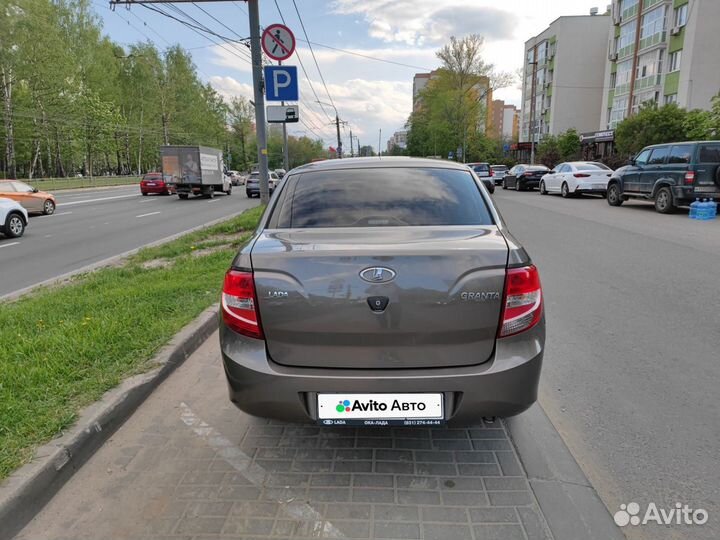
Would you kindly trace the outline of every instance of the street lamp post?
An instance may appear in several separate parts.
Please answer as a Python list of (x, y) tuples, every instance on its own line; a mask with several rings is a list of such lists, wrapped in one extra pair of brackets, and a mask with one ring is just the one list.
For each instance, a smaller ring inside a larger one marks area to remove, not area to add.
[[(530, 164), (534, 166), (535, 160), (535, 112), (536, 90), (536, 81), (538, 60), (528, 62), (528, 65), (532, 65), (533, 67), (531, 90), (530, 119), (530, 123), (529, 127), (531, 142), (531, 151)], [(533, 58), (536, 58), (537, 51), (535, 46), (534, 51)]]

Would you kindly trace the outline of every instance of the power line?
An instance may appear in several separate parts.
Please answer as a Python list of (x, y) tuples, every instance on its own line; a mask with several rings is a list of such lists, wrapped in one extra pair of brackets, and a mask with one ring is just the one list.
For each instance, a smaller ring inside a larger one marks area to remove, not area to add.
[(315, 42), (305, 41), (307, 40), (297, 39), (301, 42), (339, 52), (346, 54), (360, 57), (371, 60), (413, 69), (427, 71), (432, 71), (433, 68), (424, 67), (380, 58), (345, 49), (335, 47)]
[(292, 0), (293, 4), (304, 34), (308, 44), (310, 51), (319, 74), (322, 82), (327, 94), (330, 101), (337, 114), (337, 108), (336, 108), (321, 71), (305, 27), (297, 5), (296, 0)]
[[(304, 73), (312, 92), (318, 102), (320, 101), (311, 79), (308, 74), (298, 50), (296, 51), (297, 57), (303, 72)], [(283, 14), (277, 1), (278, 0), (274, 0), (275, 5), (278, 12), (283, 23), (287, 26), (287, 24)], [(332, 121), (332, 119), (323, 106), (320, 103), (320, 107), (322, 111), (328, 119), (328, 120)], [(237, 2), (234, 3), (237, 4)]]

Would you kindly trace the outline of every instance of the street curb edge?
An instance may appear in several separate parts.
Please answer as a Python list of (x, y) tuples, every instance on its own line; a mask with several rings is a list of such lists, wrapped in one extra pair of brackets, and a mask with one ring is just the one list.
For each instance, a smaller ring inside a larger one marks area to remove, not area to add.
[(211, 336), (218, 326), (216, 303), (206, 310), (171, 339), (150, 361), (158, 366), (146, 373), (130, 377), (108, 392), (98, 401), (81, 411), (78, 421), (63, 435), (38, 449), (33, 460), (11, 475), (0, 487), (0, 540), (10, 540), (31, 520), (72, 476), (133, 413), (162, 382)]
[(513, 445), (527, 474), (528, 481), (553, 536), (554, 540), (625, 540), (625, 536), (615, 523), (611, 515), (541, 406), (539, 402), (520, 415), (504, 420)]

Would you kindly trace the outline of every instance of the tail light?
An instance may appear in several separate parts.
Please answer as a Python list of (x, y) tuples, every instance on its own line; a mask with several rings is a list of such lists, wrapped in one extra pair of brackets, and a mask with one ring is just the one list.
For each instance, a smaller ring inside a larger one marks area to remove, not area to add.
[(572, 175), (576, 178), (586, 178), (591, 176), (590, 174), (584, 173), (574, 173), (574, 175)]
[(222, 317), (226, 325), (233, 330), (243, 335), (258, 339), (264, 339), (263, 333), (257, 309), (257, 304), (253, 274), (248, 272), (229, 269), (225, 276), (221, 298)]
[(489, 172), (489, 176), (492, 177), (494, 176), (494, 173), (492, 169), (490, 169)]
[(537, 268), (532, 265), (526, 267), (509, 269), (507, 273), (502, 312), (501, 324), (498, 334), (499, 338), (511, 336), (530, 329), (539, 322), (543, 312), (542, 291)]
[(686, 184), (693, 184), (695, 179), (695, 172), (693, 171), (689, 171), (685, 173), (684, 180)]

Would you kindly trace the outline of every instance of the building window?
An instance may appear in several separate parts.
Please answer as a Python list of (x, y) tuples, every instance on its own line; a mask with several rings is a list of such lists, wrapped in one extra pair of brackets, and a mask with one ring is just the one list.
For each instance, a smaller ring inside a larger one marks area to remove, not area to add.
[(669, 61), (668, 72), (679, 71), (681, 66), (682, 50), (677, 50), (679, 51), (674, 52), (669, 55)]
[(621, 0), (619, 10), (621, 14), (621, 18), (624, 19), (631, 17), (637, 13), (638, 9), (639, 0)]
[(615, 95), (628, 93), (630, 88), (630, 82), (633, 62), (632, 59), (628, 59), (617, 64), (616, 79), (616, 86)]
[(616, 86), (616, 82), (617, 74), (618, 73), (614, 72), (610, 74), (610, 89), (614, 89)]
[(659, 43), (662, 39), (665, 28), (665, 5), (658, 7), (647, 13), (642, 18), (640, 40), (640, 49)]
[(665, 95), (664, 99), (664, 103), (665, 105), (672, 104), (677, 104), (678, 100), (677, 98), (677, 94), (672, 94), (668, 95)]
[(636, 23), (632, 22), (620, 26), (620, 33), (617, 44), (617, 52), (620, 58), (632, 53), (634, 46), (636, 34)]
[(685, 4), (675, 9), (674, 26), (678, 27), (682, 27), (687, 24), (688, 8), (688, 4)]

